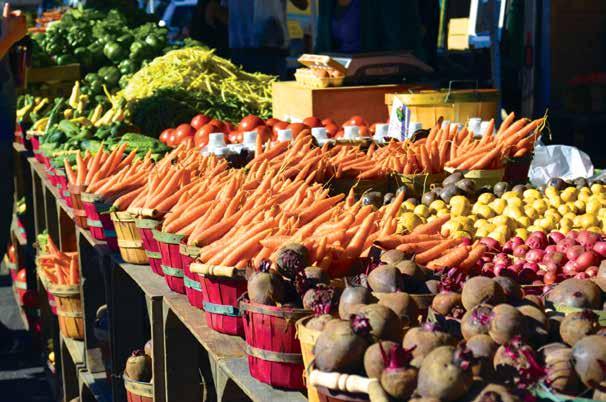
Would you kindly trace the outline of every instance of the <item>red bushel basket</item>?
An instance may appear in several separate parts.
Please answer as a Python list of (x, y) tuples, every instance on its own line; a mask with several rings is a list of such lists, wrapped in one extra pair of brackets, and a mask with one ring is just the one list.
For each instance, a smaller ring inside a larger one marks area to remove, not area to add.
[(184, 235), (175, 234), (154, 230), (154, 237), (157, 241), (159, 246), (161, 257), (161, 267), (164, 274), (165, 281), (171, 290), (178, 293), (184, 294), (186, 293), (184, 281), (184, 275), (181, 256), (179, 249), (181, 240), (184, 238)]
[(82, 185), (77, 185), (69, 184), (68, 188), (71, 200), (71, 205), (74, 216), (75, 224), (84, 229), (88, 229), (86, 213), (83, 206), (81, 198), (81, 194), (86, 190), (86, 186)]
[(57, 183), (56, 175), (55, 173), (55, 169), (51, 166), (47, 166), (49, 167), (46, 167), (45, 171), (47, 178), (51, 184), (52, 186), (56, 187)]
[(127, 399), (128, 402), (153, 402), (153, 383), (142, 382), (136, 381), (129, 379), (124, 373), (123, 377), (125, 389), (126, 389)]
[(311, 314), (311, 310), (283, 307), (267, 306), (243, 300), (239, 303), (243, 321), (250, 374), (259, 381), (279, 388), (301, 390), (305, 389), (303, 378), (304, 367), (299, 340), (296, 337), (296, 321), (305, 316)]
[(202, 309), (203, 305), (203, 296), (200, 282), (198, 274), (190, 272), (190, 265), (199, 254), (201, 248), (194, 246), (190, 246), (186, 244), (185, 238), (180, 245), (180, 252), (184, 276), (184, 281), (185, 291), (190, 305), (199, 309)]
[(111, 205), (101, 201), (101, 197), (97, 195), (89, 193), (82, 193), (81, 196), (82, 203), (87, 217), (87, 224), (93, 238), (106, 242), (109, 248), (113, 251), (118, 251), (119, 249), (114, 225), (109, 212)]
[(40, 163), (44, 163), (43, 161), (43, 157), (40, 151), (40, 142), (38, 136), (34, 135), (28, 134), (27, 138), (28, 137), (31, 143), (33, 153), (36, 160)]
[(244, 331), (243, 322), (240, 316), (239, 301), (247, 288), (247, 283), (243, 270), (239, 270), (233, 267), (227, 267), (215, 266), (197, 263), (190, 264), (190, 271), (199, 278), (202, 290), (203, 298), (203, 307), (205, 314), (207, 325), (214, 330), (223, 333), (231, 335), (244, 336)]
[(159, 245), (156, 239), (155, 239), (153, 231), (161, 225), (161, 221), (149, 218), (140, 217), (135, 219), (135, 224), (140, 234), (143, 244), (144, 249), (153, 272), (161, 276), (164, 276), (161, 265), (161, 257)]
[(63, 169), (56, 169), (56, 186), (62, 199), (66, 202), (66, 203), (71, 209), (71, 201), (70, 194), (68, 190), (69, 184), (67, 178)]

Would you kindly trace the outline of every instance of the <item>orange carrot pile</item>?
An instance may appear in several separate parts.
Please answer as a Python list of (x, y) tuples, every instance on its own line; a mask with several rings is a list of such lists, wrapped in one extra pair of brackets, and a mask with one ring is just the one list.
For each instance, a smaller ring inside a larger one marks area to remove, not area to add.
[(69, 184), (90, 186), (96, 184), (131, 163), (135, 159), (136, 152), (133, 151), (123, 159), (124, 152), (128, 144), (124, 143), (117, 147), (111, 152), (106, 152), (103, 143), (99, 150), (94, 156), (89, 158), (81, 156), (78, 151), (76, 171), (75, 172), (65, 159), (64, 164)]
[(79, 285), (80, 279), (78, 253), (74, 252), (65, 253), (60, 251), (49, 237), (47, 243), (45, 253), (38, 256), (37, 267), (42, 270), (38, 273), (47, 279), (51, 284), (58, 285)]

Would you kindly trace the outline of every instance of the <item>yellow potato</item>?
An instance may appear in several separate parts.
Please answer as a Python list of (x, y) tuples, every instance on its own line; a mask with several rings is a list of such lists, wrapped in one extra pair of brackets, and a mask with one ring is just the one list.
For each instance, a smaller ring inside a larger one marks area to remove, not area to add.
[[(580, 199), (579, 199), (573, 203), (576, 209), (576, 214), (583, 213), (585, 212), (586, 205), (585, 207), (585, 201)], [(584, 198), (587, 199), (588, 197)]]
[(541, 196), (540, 192), (538, 190), (534, 189), (528, 189), (523, 192), (523, 198), (526, 199), (532, 200), (539, 199)]
[(519, 228), (514, 230), (515, 235), (525, 240), (528, 238), (529, 234), (528, 230), (525, 228)]
[(590, 189), (593, 194), (601, 194), (603, 191), (603, 187), (602, 185), (598, 183), (595, 183), (591, 185)]
[(577, 198), (578, 194), (578, 190), (574, 187), (568, 187), (562, 191), (560, 195), (560, 197), (564, 202), (568, 202), (575, 201)]
[(538, 214), (542, 214), (547, 210), (548, 206), (544, 199), (537, 199), (539, 200), (535, 200), (532, 204), (532, 207), (536, 210)]
[(519, 198), (511, 198), (507, 199), (507, 205), (510, 207), (522, 207), (523, 203), (523, 201)]
[(562, 201), (559, 196), (554, 196), (556, 197), (549, 197), (548, 200), (549, 205), (556, 208), (562, 205)]
[(602, 207), (602, 203), (600, 199), (599, 198), (595, 196), (591, 196), (586, 202), (586, 213), (596, 215), (601, 208)]
[(493, 210), (496, 214), (502, 214), (503, 211), (506, 206), (506, 201), (502, 199), (494, 199), (496, 200), (492, 201), (489, 205)]
[(472, 238), (471, 234), (465, 231), (460, 230), (453, 233), (448, 237), (452, 238)]
[(413, 212), (419, 216), (426, 218), (430, 215), (430, 211), (428, 207), (422, 204), (418, 204), (413, 210)]
[(492, 232), (488, 234), (487, 237), (490, 237), (496, 240), (501, 244), (503, 244), (507, 241), (507, 237), (504, 233), (496, 232)]
[(527, 217), (531, 219), (533, 219), (537, 218), (539, 214), (538, 213), (536, 209), (531, 206), (527, 206), (525, 207), (524, 208), (524, 212)]
[(447, 208), (447, 204), (442, 200), (434, 200), (429, 206), (429, 210), (432, 211), (438, 211), (442, 209), (446, 209)]
[(558, 213), (562, 216), (566, 215), (567, 213), (571, 212), (571, 207), (570, 209), (569, 203), (565, 203), (567, 204), (560, 205), (557, 209)]
[(533, 223), (532, 222), (529, 217), (525, 216), (522, 216), (516, 219), (516, 221), (521, 229), (529, 226)]
[(485, 219), (487, 219), (491, 218), (495, 216), (495, 213), (493, 209), (492, 209), (487, 205), (479, 205), (476, 211), (471, 211), (473, 212), (479, 216)]
[(555, 187), (551, 186), (548, 186), (545, 190), (545, 195), (548, 197), (557, 197), (559, 196), (559, 192), (558, 191)]
[(523, 211), (517, 206), (509, 206), (504, 209), (503, 214), (504, 215), (509, 217), (513, 219), (516, 219), (525, 215)]
[(398, 218), (398, 232), (402, 233), (405, 232), (410, 232), (417, 226), (424, 223), (420, 217), (415, 214), (411, 212), (406, 212)]
[(490, 193), (483, 193), (478, 197), (477, 202), (483, 204), (488, 204), (497, 198), (496, 197), (494, 194)]

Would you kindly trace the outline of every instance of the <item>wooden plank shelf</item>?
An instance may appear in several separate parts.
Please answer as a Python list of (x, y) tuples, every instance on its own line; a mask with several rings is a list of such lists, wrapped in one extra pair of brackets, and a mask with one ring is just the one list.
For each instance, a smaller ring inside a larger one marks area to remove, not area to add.
[(80, 340), (76, 340), (71, 338), (61, 336), (61, 341), (65, 343), (67, 349), (75, 365), (84, 365), (84, 342)]
[[(306, 401), (307, 399), (302, 393), (294, 391), (287, 391), (276, 389), (253, 378), (249, 371), (244, 340), (238, 337), (222, 334), (208, 327), (202, 311), (191, 306), (185, 296), (175, 294), (164, 298), (165, 307), (170, 311), (165, 312), (165, 320), (169, 320), (171, 312), (187, 329), (208, 354), (217, 400), (233, 400), (237, 397), (241, 397), (242, 392), (253, 401), (264, 402), (269, 400), (273, 402), (282, 401), (287, 402)], [(168, 377), (171, 373), (167, 370), (167, 399), (171, 400), (171, 382)], [(167, 367), (172, 367), (168, 363), (173, 360), (169, 355), (171, 351), (167, 342), (166, 351)], [(167, 341), (169, 339), (169, 323), (165, 321), (165, 334)]]
[[(90, 397), (99, 402), (111, 402), (115, 400), (112, 397), (112, 392), (111, 387), (104, 372), (95, 373), (91, 373), (83, 367), (79, 371), (79, 375), (81, 394), (83, 397), (79, 400), (84, 401), (90, 400), (86, 396)], [(87, 389), (82, 389), (83, 385)]]

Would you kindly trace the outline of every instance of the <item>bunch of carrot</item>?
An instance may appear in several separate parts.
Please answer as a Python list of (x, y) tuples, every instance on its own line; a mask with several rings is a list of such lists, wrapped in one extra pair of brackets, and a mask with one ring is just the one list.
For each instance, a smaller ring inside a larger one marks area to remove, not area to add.
[(79, 284), (80, 280), (78, 253), (74, 252), (65, 253), (60, 251), (49, 237), (46, 244), (46, 249), (44, 253), (39, 255), (37, 265), (40, 270), (39, 275), (43, 276), (49, 283), (57, 285), (75, 285)]
[(382, 178), (386, 176), (389, 172), (389, 168), (386, 164), (386, 161), (378, 159), (374, 155), (376, 148), (375, 144), (372, 144), (366, 152), (361, 150), (360, 146), (346, 145), (337, 145), (328, 152), (330, 164), (335, 167), (335, 178), (348, 177), (353, 177), (360, 180)]
[(128, 144), (124, 143), (110, 152), (106, 152), (103, 144), (94, 156), (90, 157), (88, 153), (83, 156), (78, 151), (76, 170), (74, 171), (68, 161), (64, 158), (64, 165), (68, 182), (73, 185), (88, 186), (93, 185), (105, 179), (131, 163), (135, 159), (136, 153), (134, 150), (123, 159), (124, 152)]
[(409, 235), (392, 235), (377, 239), (376, 244), (385, 249), (396, 249), (414, 257), (415, 262), (432, 270), (437, 270), (448, 267), (457, 267), (466, 273), (473, 268), (487, 250), (485, 246), (478, 242), (470, 246), (466, 245), (463, 239), (449, 239), (440, 234), (441, 226), (449, 220), (449, 216), (437, 218), (431, 222), (416, 227)]
[(144, 181), (128, 206), (129, 210), (137, 216), (142, 209), (153, 211), (153, 215), (162, 215), (168, 212), (178, 203), (182, 204), (186, 203), (191, 205), (195, 198), (198, 183), (200, 175), (204, 173), (211, 177), (218, 177), (219, 174), (227, 169), (227, 162), (215, 156), (203, 157), (197, 152), (188, 148), (184, 145), (176, 148), (168, 154), (146, 173)]

